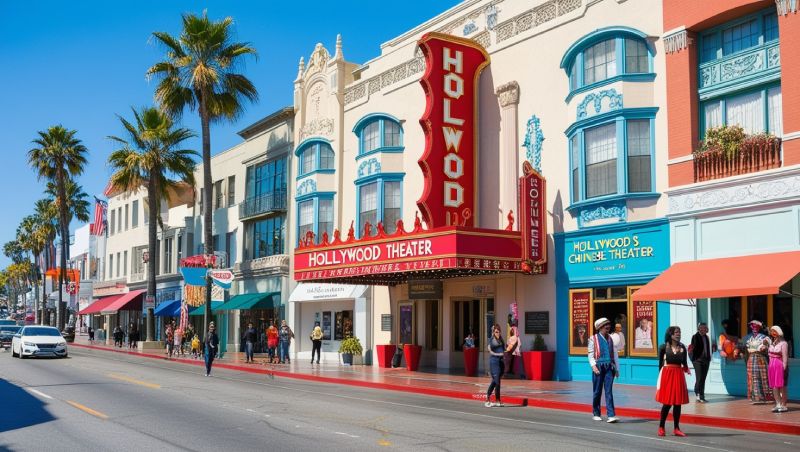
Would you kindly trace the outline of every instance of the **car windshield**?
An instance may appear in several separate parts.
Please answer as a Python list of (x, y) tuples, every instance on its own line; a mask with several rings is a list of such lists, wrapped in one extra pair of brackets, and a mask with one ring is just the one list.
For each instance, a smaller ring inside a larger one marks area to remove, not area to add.
[(28, 336), (62, 336), (56, 328), (40, 327), (28, 327), (24, 329), (23, 335)]

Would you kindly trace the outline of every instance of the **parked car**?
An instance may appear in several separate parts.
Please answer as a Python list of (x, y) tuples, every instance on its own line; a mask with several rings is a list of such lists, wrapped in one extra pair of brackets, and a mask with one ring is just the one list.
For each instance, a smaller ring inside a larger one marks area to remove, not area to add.
[(17, 325), (17, 321), (13, 319), (0, 319), (0, 326), (15, 326)]
[(22, 328), (18, 326), (0, 326), (0, 348), (7, 349), (11, 347), (12, 340), (14, 335), (18, 333)]
[(57, 328), (45, 326), (24, 326), (18, 333), (13, 336), (11, 348), (12, 350), (12, 356), (17, 357), (24, 358), (32, 356), (52, 356), (66, 358), (68, 354), (66, 341)]

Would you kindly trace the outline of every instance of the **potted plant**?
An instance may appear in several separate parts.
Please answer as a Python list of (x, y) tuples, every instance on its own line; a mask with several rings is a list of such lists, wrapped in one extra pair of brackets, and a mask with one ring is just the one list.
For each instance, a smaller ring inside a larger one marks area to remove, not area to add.
[(394, 355), (396, 351), (396, 345), (391, 344), (391, 340), (389, 344), (381, 345), (376, 346), (378, 358), (379, 367), (386, 368), (391, 368), (392, 364), (391, 362)]
[(343, 363), (347, 365), (353, 365), (353, 355), (359, 355), (359, 356), (363, 353), (363, 349), (358, 338), (356, 337), (347, 337), (342, 341), (340, 345), (339, 352), (341, 354)]
[(542, 336), (538, 334), (534, 338), (531, 351), (523, 352), (523, 357), (526, 374), (530, 380), (544, 381), (552, 379), (555, 361), (555, 352), (547, 350), (546, 344)]

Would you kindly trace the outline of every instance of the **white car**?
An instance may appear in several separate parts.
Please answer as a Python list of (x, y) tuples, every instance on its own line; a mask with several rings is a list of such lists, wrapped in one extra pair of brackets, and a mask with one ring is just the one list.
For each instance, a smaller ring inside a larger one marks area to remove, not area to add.
[(50, 356), (66, 358), (68, 355), (66, 342), (57, 328), (45, 326), (25, 326), (12, 339), (11, 349), (13, 357), (17, 357), (24, 358), (32, 356)]

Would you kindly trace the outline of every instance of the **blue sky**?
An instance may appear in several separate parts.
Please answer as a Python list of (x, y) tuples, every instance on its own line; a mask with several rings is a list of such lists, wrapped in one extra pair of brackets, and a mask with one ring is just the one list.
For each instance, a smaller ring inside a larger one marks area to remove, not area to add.
[[(250, 42), (259, 52), (259, 59), (248, 61), (244, 71), (260, 91), (260, 102), (248, 106), (245, 114), (235, 123), (212, 126), (212, 154), (241, 142), (237, 131), (278, 109), (292, 103), (292, 86), (300, 56), (307, 60), (316, 43), (321, 42), (333, 53), (336, 34), (342, 33), (345, 58), (352, 62), (363, 63), (379, 54), (381, 44), (459, 3), (455, 0), (404, 1), (401, 8), (387, 8), (387, 3), (371, 1), (216, 1), (146, 0), (119, 2), (42, 0), (38, 1), (0, 1), (0, 58), (3, 62), (0, 78), (4, 91), (0, 101), (0, 153), (3, 162), (0, 182), (5, 199), (0, 228), (0, 245), (14, 238), (17, 225), (24, 216), (31, 213), (33, 203), (42, 196), (43, 182), (39, 182), (27, 162), (27, 152), (38, 131), (58, 123), (75, 130), (90, 152), (90, 163), (79, 181), (89, 195), (101, 194), (110, 173), (105, 161), (113, 148), (106, 136), (123, 134), (116, 114), (130, 117), (130, 107), (152, 105), (154, 82), (146, 81), (144, 74), (148, 67), (163, 57), (165, 51), (150, 40), (153, 30), (179, 34), (181, 13), (207, 10), (210, 18), (234, 17), (236, 40)], [(196, 114), (187, 113), (182, 121), (185, 126), (199, 131)], [(0, 255), (0, 267), (5, 267), (10, 260)], [(202, 148), (198, 139), (191, 144), (198, 151)]]

